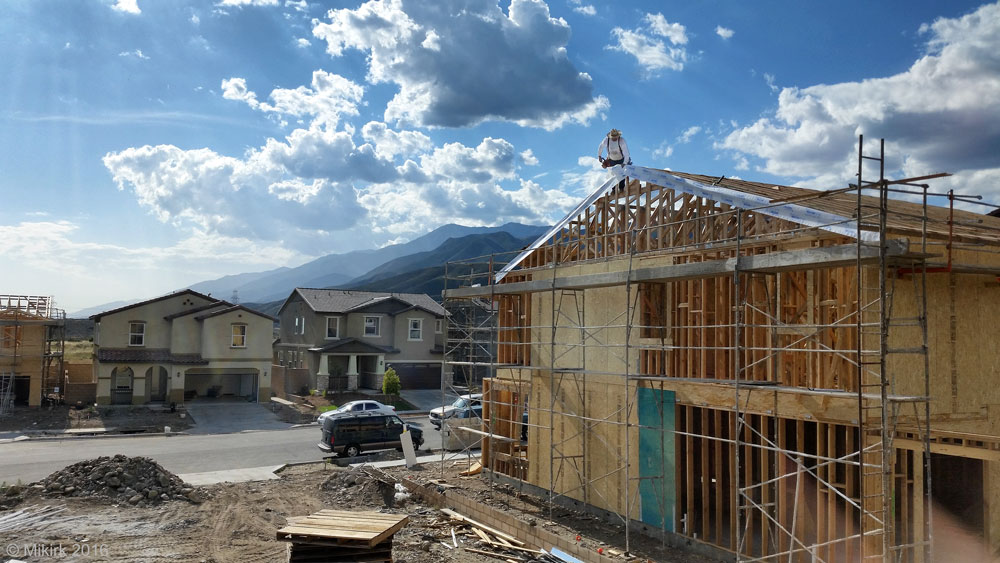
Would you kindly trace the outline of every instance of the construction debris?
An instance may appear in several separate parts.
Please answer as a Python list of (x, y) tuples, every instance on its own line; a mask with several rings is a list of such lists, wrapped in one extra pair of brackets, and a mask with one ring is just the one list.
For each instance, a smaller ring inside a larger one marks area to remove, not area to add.
[(111, 457), (102, 457), (73, 464), (53, 473), (35, 485), (50, 495), (98, 498), (120, 503), (143, 506), (171, 500), (185, 500), (197, 503), (201, 502), (201, 496), (194, 487), (189, 486), (178, 477), (165, 469), (152, 459), (144, 457), (129, 457), (122, 454)]
[(481, 473), (483, 468), (481, 462), (476, 462), (467, 470), (459, 473), (459, 475), (464, 476), (472, 476), (477, 475)]

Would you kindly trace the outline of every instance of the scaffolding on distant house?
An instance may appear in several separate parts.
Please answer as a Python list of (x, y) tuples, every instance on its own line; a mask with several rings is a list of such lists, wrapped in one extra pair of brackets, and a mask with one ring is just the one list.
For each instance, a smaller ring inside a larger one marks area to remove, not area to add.
[(59, 401), (64, 391), (65, 312), (55, 307), (52, 297), (0, 294), (0, 373), (6, 374), (0, 393), (6, 392), (8, 412), (15, 400), (21, 400), (32, 406)]
[[(956, 220), (955, 202), (973, 202), (973, 198), (931, 192), (925, 181), (942, 175), (891, 181), (884, 176), (884, 142), (875, 157), (865, 156), (860, 138), (857, 184), (828, 193), (626, 166), (628, 187), (616, 192), (614, 177), (551, 231), (516, 256), (493, 256), (448, 264), (444, 305), (450, 314), (444, 373), (473, 369), (485, 371), (481, 461), (488, 478), (548, 497), (549, 506), (568, 505), (602, 514), (624, 526), (627, 550), (636, 529), (665, 538), (693, 539), (733, 554), (740, 561), (930, 561), (932, 536), (930, 454), (939, 445), (956, 439), (991, 456), (1000, 452), (1000, 438), (931, 432), (927, 273), (1000, 275), (1000, 266), (958, 264), (953, 254), (998, 254), (998, 228)], [(491, 314), (470, 322), (465, 311), (489, 302)], [(949, 208), (928, 206), (930, 197), (948, 197)], [(918, 199), (919, 203), (892, 201), (889, 194)], [(877, 165), (876, 180), (868, 181), (868, 162)], [(443, 377), (442, 394), (457, 389)]]

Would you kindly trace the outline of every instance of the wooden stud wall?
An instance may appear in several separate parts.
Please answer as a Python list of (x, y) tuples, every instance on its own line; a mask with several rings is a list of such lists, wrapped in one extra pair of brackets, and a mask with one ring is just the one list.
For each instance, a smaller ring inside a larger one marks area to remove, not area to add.
[[(855, 559), (859, 551), (858, 539), (842, 539), (857, 533), (859, 513), (843, 496), (858, 502), (860, 493), (856, 465), (849, 463), (858, 439), (856, 427), (754, 415), (745, 416), (741, 439), (740, 468), (736, 467), (733, 441), (736, 425), (735, 413), (684, 405), (677, 409), (677, 448), (679, 533), (734, 551), (737, 547), (737, 486), (745, 489), (749, 499), (741, 504), (756, 507), (743, 513), (744, 542), (742, 552), (743, 556), (778, 561), (813, 561), (813, 553), (823, 561), (846, 561)], [(900, 456), (897, 479), (899, 509), (913, 515), (914, 472), (911, 452)], [(908, 539), (913, 537), (912, 523), (900, 525)], [(775, 446), (798, 454), (774, 451)], [(915, 556), (912, 551), (906, 551), (906, 561)]]
[[(787, 386), (854, 391), (858, 388), (853, 364), (856, 330), (853, 320), (856, 300), (854, 268), (831, 268), (769, 275), (744, 276), (742, 283), (746, 290), (742, 332), (740, 365), (744, 367), (742, 380), (775, 382)], [(731, 275), (665, 283), (641, 283), (638, 291), (642, 322), (639, 371), (642, 375), (733, 380), (736, 296)], [(663, 324), (653, 324), (663, 318)]]
[(521, 443), (522, 429), (522, 415), (526, 409), (531, 386), (529, 380), (519, 380), (515, 381), (496, 378), (483, 378), (483, 409), (484, 431), (490, 431), (501, 438), (495, 439), (488, 437), (482, 441), (481, 454), (482, 465), (496, 472), (521, 480), (526, 480), (529, 462), (526, 447)]

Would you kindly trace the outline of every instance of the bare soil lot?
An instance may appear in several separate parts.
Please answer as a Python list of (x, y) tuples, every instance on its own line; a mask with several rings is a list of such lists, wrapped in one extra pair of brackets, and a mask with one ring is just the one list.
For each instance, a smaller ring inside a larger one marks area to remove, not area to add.
[[(361, 470), (318, 464), (287, 468), (277, 480), (236, 484), (226, 484), (197, 488), (194, 502), (179, 498), (150, 506), (133, 506), (126, 503), (112, 504), (108, 499), (70, 497), (29, 487), (18, 492), (20, 501), (13, 508), (0, 512), (0, 542), (4, 545), (60, 545), (69, 552), (85, 545), (92, 555), (79, 560), (123, 562), (133, 561), (270, 562), (286, 560), (286, 544), (275, 537), (290, 516), (304, 516), (328, 507), (340, 510), (377, 510), (409, 515), (410, 523), (394, 536), (393, 560), (400, 563), (431, 561), (458, 562), (503, 560), (467, 551), (465, 547), (487, 550), (495, 549), (414, 495), (389, 491), (395, 506), (386, 508), (386, 488)], [(622, 530), (590, 517), (559, 509), (550, 515), (545, 504), (502, 488), (492, 487), (481, 477), (462, 477), (457, 474), (465, 466), (428, 464), (413, 472), (404, 468), (386, 470), (386, 475), (399, 479), (405, 477), (422, 484), (432, 480), (443, 485), (458, 487), (467, 495), (495, 507), (518, 512), (518, 519), (532, 522), (570, 538), (581, 535), (581, 543), (595, 551), (599, 547), (621, 549)], [(617, 555), (621, 561), (655, 561), (703, 562), (707, 559), (662, 547), (658, 541), (633, 541), (633, 556)], [(63, 510), (37, 522), (4, 530), (2, 520), (19, 510), (35, 511), (46, 508)], [(446, 548), (442, 542), (452, 543), (453, 528), (460, 548)], [(22, 557), (25, 561), (49, 561), (46, 557)]]
[(16, 406), (6, 416), (0, 417), (0, 432), (17, 431), (28, 433), (51, 431), (61, 431), (73, 429), (114, 428), (124, 431), (163, 431), (163, 426), (170, 426), (172, 430), (178, 431), (190, 428), (190, 421), (182, 411), (172, 413), (160, 407), (130, 406), (107, 406), (79, 409), (64, 405), (48, 407), (34, 407)]

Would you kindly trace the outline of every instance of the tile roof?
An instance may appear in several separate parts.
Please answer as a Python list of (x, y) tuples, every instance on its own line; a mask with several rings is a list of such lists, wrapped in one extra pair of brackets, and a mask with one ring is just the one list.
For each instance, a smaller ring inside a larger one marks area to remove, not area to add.
[(210, 362), (202, 358), (200, 354), (172, 354), (169, 349), (125, 348), (99, 348), (97, 352), (97, 360), (103, 362), (126, 363), (165, 363), (178, 364), (205, 365)]
[(318, 348), (314, 348), (308, 349), (312, 352), (334, 353), (371, 353), (392, 354), (399, 353), (399, 350), (394, 348), (376, 345), (353, 338), (344, 338)]
[(443, 316), (447, 314), (443, 307), (426, 294), (373, 292), (346, 290), (303, 288), (294, 289), (305, 301), (312, 310), (318, 313), (345, 313), (349, 311), (358, 310), (374, 304), (392, 299), (397, 300), (409, 306), (423, 309), (435, 315)]
[(164, 319), (169, 321), (178, 318), (188, 315), (193, 314), (220, 307), (229, 307), (233, 304), (220, 300), (202, 306), (196, 307), (164, 316)]
[(190, 289), (186, 289), (129, 305), (106, 311), (88, 317), (93, 320), (98, 321), (104, 316), (137, 307), (185, 294), (193, 295), (211, 301), (219, 301), (207, 295)]
[(195, 317), (195, 319), (199, 321), (216, 316), (239, 310), (268, 319), (272, 321), (277, 321), (274, 317), (246, 307), (242, 305), (233, 305), (226, 303), (229, 306), (223, 309), (208, 312), (208, 313)]

